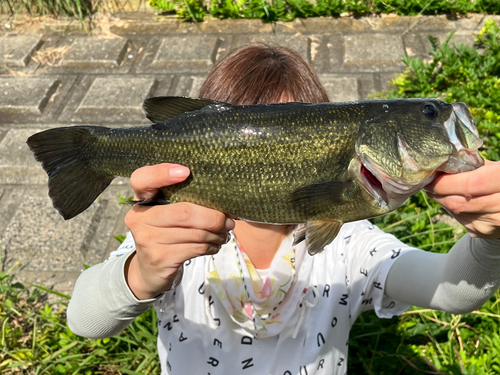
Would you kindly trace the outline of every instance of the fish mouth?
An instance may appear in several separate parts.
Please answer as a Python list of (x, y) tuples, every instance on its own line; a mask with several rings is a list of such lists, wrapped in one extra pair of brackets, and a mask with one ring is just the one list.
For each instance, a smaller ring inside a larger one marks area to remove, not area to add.
[(393, 210), (400, 206), (408, 197), (414, 194), (424, 186), (431, 182), (435, 177), (437, 172), (435, 170), (421, 171), (420, 179), (413, 183), (393, 178), (387, 173), (374, 161), (368, 155), (361, 155), (361, 157), (355, 158), (361, 183), (365, 189), (377, 202), (380, 208)]
[(373, 197), (381, 204), (385, 205), (389, 205), (388, 195), (383, 188), (382, 182), (364, 165), (360, 162), (360, 169), (359, 173), (361, 177), (363, 184), (370, 194)]

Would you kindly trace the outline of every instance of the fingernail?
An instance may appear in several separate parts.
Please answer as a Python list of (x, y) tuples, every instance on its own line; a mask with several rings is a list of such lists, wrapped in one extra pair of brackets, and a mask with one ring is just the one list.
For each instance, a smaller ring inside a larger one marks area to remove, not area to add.
[(235, 224), (234, 220), (230, 219), (231, 218), (226, 218), (225, 225), (225, 229), (229, 231), (233, 229), (234, 229), (235, 225)]
[(169, 170), (169, 175), (172, 177), (185, 177), (189, 176), (190, 172), (189, 168), (182, 166), (174, 166), (176, 167), (171, 167)]

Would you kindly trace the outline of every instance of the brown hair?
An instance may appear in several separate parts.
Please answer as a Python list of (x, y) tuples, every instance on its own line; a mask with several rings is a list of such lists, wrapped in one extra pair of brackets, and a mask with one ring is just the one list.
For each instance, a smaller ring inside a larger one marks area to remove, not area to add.
[(282, 98), (289, 98), (295, 101), (315, 103), (328, 102), (328, 97), (317, 76), (312, 69), (296, 51), (276, 45), (252, 44), (232, 52), (222, 60), (212, 69), (200, 90), (199, 97), (236, 104), (244, 105), (278, 103), (286, 100)]

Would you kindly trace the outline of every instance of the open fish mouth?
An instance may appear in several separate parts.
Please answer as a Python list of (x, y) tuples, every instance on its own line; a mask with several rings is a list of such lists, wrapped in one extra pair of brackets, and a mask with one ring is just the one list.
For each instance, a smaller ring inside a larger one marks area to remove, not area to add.
[(368, 191), (372, 197), (376, 198), (379, 204), (384, 204), (388, 206), (389, 202), (387, 194), (383, 188), (382, 182), (366, 167), (362, 163), (358, 163), (360, 164), (359, 170), (360, 174), (363, 184)]
[(423, 165), (419, 164), (410, 154), (403, 140), (399, 139), (398, 148), (398, 153), (400, 157), (399, 175), (395, 176), (392, 175), (365, 153), (359, 154), (353, 161), (356, 167), (360, 181), (368, 193), (378, 202), (379, 206), (392, 210), (398, 207), (410, 196), (414, 194), (434, 180), (438, 172), (451, 173), (460, 173), (474, 170), (483, 165), (484, 161), (477, 150), (483, 145), (474, 121), (465, 103), (454, 103), (450, 117), (442, 125), (447, 133), (449, 142), (453, 145), (451, 153), (443, 155), (429, 156), (421, 155), (420, 159), (428, 161)]

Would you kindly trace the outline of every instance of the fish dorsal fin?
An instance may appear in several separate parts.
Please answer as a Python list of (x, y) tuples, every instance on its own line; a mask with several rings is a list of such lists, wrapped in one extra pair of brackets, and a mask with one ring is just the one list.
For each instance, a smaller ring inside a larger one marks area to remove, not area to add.
[(200, 110), (207, 106), (217, 104), (226, 104), (208, 99), (196, 99), (184, 97), (168, 96), (164, 97), (154, 97), (146, 99), (143, 104), (143, 108), (146, 113), (146, 117), (151, 121), (155, 123), (160, 123), (165, 121), (170, 118), (174, 117), (183, 113)]
[(343, 224), (343, 222), (337, 221), (311, 221), (298, 231), (295, 236), (294, 245), (306, 239), (307, 250), (310, 255), (314, 255), (323, 251), (324, 247), (331, 243), (335, 239)]
[(303, 213), (310, 216), (315, 216), (328, 211), (331, 210), (332, 206), (337, 206), (345, 201), (344, 194), (352, 185), (352, 181), (325, 181), (327, 182), (316, 183), (300, 187), (291, 193), (290, 200), (293, 205)]

